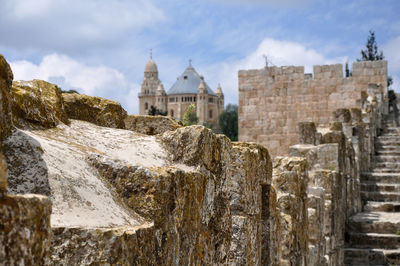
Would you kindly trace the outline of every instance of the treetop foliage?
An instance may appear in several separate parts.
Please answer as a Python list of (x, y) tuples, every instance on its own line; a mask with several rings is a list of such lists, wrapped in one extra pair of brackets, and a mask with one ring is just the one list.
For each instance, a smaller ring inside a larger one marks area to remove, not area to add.
[(196, 108), (194, 104), (191, 104), (186, 110), (184, 115), (183, 117), (183, 121), (184, 125), (188, 126), (197, 124), (198, 122), (198, 118), (196, 114)]
[(384, 58), (383, 52), (382, 51), (378, 52), (378, 48), (376, 40), (374, 31), (371, 30), (370, 29), (368, 39), (367, 37), (366, 49), (361, 51), (362, 58), (357, 60), (360, 61), (370, 61), (383, 60)]

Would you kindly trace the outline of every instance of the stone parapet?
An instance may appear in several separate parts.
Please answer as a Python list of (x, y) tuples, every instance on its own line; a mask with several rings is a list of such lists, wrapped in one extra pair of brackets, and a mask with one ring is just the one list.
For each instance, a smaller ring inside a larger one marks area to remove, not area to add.
[[(314, 66), (314, 78), (304, 78), (304, 67), (270, 67), (257, 70), (239, 71), (239, 140), (257, 142), (267, 147), (272, 156), (288, 155), (290, 146), (298, 143), (299, 122), (313, 122), (319, 126), (328, 126), (332, 119), (332, 112), (340, 108), (362, 108), (363, 94), (370, 94), (379, 92), (383, 95), (377, 100), (383, 103), (380, 111), (385, 113), (387, 108), (387, 61), (375, 61), (373, 62), (357, 62), (352, 65), (357, 73), (350, 77), (343, 77), (343, 66), (339, 64), (331, 65)], [(370, 84), (379, 84), (378, 88), (372, 88)]]

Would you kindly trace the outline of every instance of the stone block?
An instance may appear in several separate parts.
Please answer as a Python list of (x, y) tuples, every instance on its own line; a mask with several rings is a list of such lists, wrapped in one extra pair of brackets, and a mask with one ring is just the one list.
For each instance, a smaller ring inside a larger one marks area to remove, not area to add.
[(301, 122), (298, 124), (299, 130), (299, 144), (310, 144), (315, 145), (316, 141), (316, 128), (315, 123), (311, 122)]
[(128, 115), (124, 121), (126, 129), (130, 130), (144, 134), (151, 135), (161, 134), (167, 131), (174, 130), (183, 126), (182, 122), (181, 122), (170, 117), (160, 116), (156, 116)]
[(12, 84), (13, 78), (13, 74), (11, 69), (8, 63), (0, 53), (0, 141), (3, 140), (11, 134), (12, 126), (11, 103), (10, 92)]
[(61, 90), (55, 85), (42, 80), (34, 80), (30, 81), (14, 81), (11, 89), (12, 109), (14, 124), (20, 127), (39, 125), (47, 128), (54, 127), (60, 123), (68, 124), (69, 122), (64, 106)]
[(9, 195), (0, 197), (0, 260), (2, 265), (44, 265), (49, 256), (51, 233), (50, 223), (51, 205), (50, 199), (44, 196), (29, 194), (25, 195)]
[(273, 165), (273, 169), (272, 186), (275, 188), (277, 196), (277, 205), (280, 213), (281, 245), (281, 263), (288, 261), (292, 265), (305, 265), (308, 255), (308, 238), (307, 189), (308, 178), (307, 175), (307, 162), (304, 158), (288, 157), (275, 157)]
[(64, 102), (64, 106), (67, 114), (70, 119), (74, 119), (81, 120), (93, 123), (100, 126), (125, 129), (124, 119), (127, 117), (127, 113), (118, 102), (106, 99), (73, 93), (63, 93), (62, 95)]

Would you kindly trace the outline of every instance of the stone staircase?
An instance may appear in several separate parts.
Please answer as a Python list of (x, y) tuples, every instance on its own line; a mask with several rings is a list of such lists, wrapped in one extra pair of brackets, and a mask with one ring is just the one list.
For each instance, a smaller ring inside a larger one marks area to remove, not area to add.
[(376, 154), (374, 157), (374, 168), (370, 173), (361, 173), (361, 198), (363, 202), (363, 212), (356, 214), (349, 218), (346, 236), (345, 261), (345, 265), (400, 265), (400, 127), (395, 127), (390, 123), (386, 123), (386, 127), (383, 134), (375, 139)]

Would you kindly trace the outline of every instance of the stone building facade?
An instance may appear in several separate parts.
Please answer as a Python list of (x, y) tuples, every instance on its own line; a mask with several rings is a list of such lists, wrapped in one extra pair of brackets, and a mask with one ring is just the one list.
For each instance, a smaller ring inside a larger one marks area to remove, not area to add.
[(369, 84), (377, 84), (387, 98), (387, 61), (364, 61), (352, 63), (352, 76), (344, 77), (342, 64), (326, 65), (316, 65), (313, 69), (314, 74), (305, 74), (303, 66), (270, 67), (254, 70), (239, 70), (239, 141), (250, 141), (259, 143), (267, 147), (273, 156), (288, 154), (290, 146), (298, 142), (298, 122), (313, 122), (319, 125), (327, 125), (330, 121), (332, 112), (339, 108), (359, 108), (363, 98), (366, 94)]
[(158, 76), (158, 69), (156, 63), (150, 58), (145, 67), (144, 78), (139, 96), (139, 115), (147, 115), (152, 105), (170, 116), (179, 120), (182, 120), (186, 110), (193, 103), (196, 107), (196, 113), (199, 120), (199, 124), (211, 123), (218, 128), (218, 118), (224, 108), (224, 96), (220, 84), (215, 92), (211, 89), (205, 81), (203, 76), (199, 75), (190, 63), (184, 72), (177, 79), (170, 89), (166, 92)]

